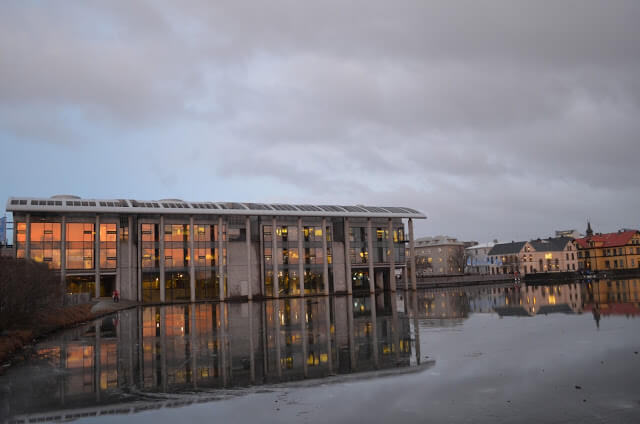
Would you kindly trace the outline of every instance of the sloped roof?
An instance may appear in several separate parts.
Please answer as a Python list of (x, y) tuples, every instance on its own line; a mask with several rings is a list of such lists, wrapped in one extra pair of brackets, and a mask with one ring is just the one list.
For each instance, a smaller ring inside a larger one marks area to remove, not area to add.
[(588, 237), (581, 238), (575, 240), (578, 245), (582, 248), (589, 248), (589, 240), (598, 243), (602, 243), (601, 247), (617, 247), (626, 245), (633, 236), (635, 234), (639, 232), (636, 230), (626, 230), (628, 231), (614, 232), (615, 233), (598, 234)]
[(510, 243), (501, 243), (494, 245), (492, 249), (489, 251), (488, 255), (497, 255), (512, 254), (516, 254), (520, 252), (526, 242), (512, 242)]
[(563, 251), (567, 244), (574, 239), (567, 237), (557, 237), (555, 238), (550, 238), (537, 240), (533, 240), (529, 242), (532, 247), (538, 252), (547, 251)]

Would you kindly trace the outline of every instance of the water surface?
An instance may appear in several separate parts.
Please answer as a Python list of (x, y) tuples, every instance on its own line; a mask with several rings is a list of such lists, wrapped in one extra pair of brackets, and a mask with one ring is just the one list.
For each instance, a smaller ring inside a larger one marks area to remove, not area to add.
[(373, 422), (533, 422), (640, 422), (640, 309), (638, 301), (640, 279), (531, 286), (507, 284), (377, 295), (322, 297), (243, 303), (203, 303), (140, 308), (127, 310), (59, 334), (38, 344), (28, 358), (0, 377), (1, 414), (8, 421), (56, 420), (111, 421), (125, 419), (146, 422), (216, 419), (244, 422), (314, 422), (366, 420)]

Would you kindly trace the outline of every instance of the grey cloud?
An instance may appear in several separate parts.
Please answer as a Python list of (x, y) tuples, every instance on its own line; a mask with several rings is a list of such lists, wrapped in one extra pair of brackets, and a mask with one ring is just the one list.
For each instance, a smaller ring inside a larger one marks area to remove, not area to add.
[[(180, 158), (175, 168), (149, 170), (165, 185), (179, 192), (189, 165), (217, 180), (269, 181), (264, 196), (326, 202), (401, 204), (421, 208), (431, 216), (422, 230), (437, 233), (449, 231), (481, 238), (480, 231), (521, 235), (547, 228), (550, 222), (582, 221), (585, 215), (600, 216), (604, 226), (630, 221), (638, 205), (636, 184), (640, 106), (640, 3), (631, 0), (612, 3), (579, 0), (547, 3), (518, 1), (474, 2), (373, 1), (306, 3), (285, 0), (263, 3), (189, 1), (178, 4), (169, 1), (48, 3), (6, 2), (0, 21), (0, 135), (23, 142), (80, 143), (90, 150), (104, 148), (104, 139), (125, 150), (134, 139), (136, 153), (149, 151), (154, 163), (169, 163), (168, 158)], [(609, 217), (603, 213), (605, 201), (624, 205)]]

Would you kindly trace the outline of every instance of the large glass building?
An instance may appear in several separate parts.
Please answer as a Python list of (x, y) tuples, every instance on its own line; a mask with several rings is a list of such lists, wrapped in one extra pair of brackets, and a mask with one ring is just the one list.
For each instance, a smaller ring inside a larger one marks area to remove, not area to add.
[[(406, 243), (413, 249), (413, 219), (425, 219), (425, 215), (411, 208), (391, 207), (203, 202), (186, 202), (175, 198), (156, 201), (82, 199), (75, 196), (54, 196), (50, 198), (11, 197), (5, 209), (13, 213), (15, 254), (19, 258), (27, 258), (46, 263), (59, 273), (68, 293), (88, 293), (92, 296), (109, 296), (117, 288), (122, 298), (149, 303), (237, 298), (272, 298), (359, 292), (394, 291), (399, 283), (415, 288), (415, 275), (407, 272)], [(408, 235), (403, 223), (408, 222)]]

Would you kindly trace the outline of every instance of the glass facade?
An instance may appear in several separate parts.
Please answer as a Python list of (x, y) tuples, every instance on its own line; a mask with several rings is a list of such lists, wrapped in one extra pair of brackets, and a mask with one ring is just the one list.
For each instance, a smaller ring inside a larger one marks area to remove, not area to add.
[[(297, 225), (277, 225), (272, 235), (272, 225), (263, 225), (263, 240), (264, 244), (263, 251), (265, 283), (265, 291), (267, 296), (274, 296), (273, 260), (277, 260), (279, 296), (301, 295), (301, 290), (299, 265), (302, 260), (303, 268), (304, 288), (305, 294), (318, 294), (324, 292), (324, 285), (322, 277), (325, 257), (329, 266), (329, 280), (332, 284), (332, 256), (331, 247), (332, 233), (330, 225), (323, 231), (322, 226), (304, 226), (300, 235)], [(276, 251), (274, 256), (272, 245), (272, 236), (276, 238)], [(327, 239), (327, 250), (323, 252), (323, 234)], [(302, 239), (302, 251), (299, 251), (299, 235)]]
[(15, 222), (16, 242), (16, 257), (20, 259), (25, 258), (26, 236), (26, 222)]
[(117, 228), (115, 223), (108, 223), (104, 224), (100, 224), (100, 268), (105, 269), (115, 269), (117, 266)]
[(66, 269), (75, 270), (83, 269), (88, 270), (94, 268), (94, 238), (95, 236), (94, 223), (66, 223)]
[(160, 302), (160, 283), (159, 272), (147, 271), (142, 271), (142, 301), (147, 303), (150, 302)]
[(61, 223), (57, 222), (32, 222), (30, 225), (30, 256), (34, 261), (47, 263), (50, 269), (60, 269), (61, 263), (61, 258), (60, 254), (61, 248)]
[(89, 293), (92, 298), (95, 294), (95, 275), (89, 276), (66, 276), (66, 289), (67, 293)]

